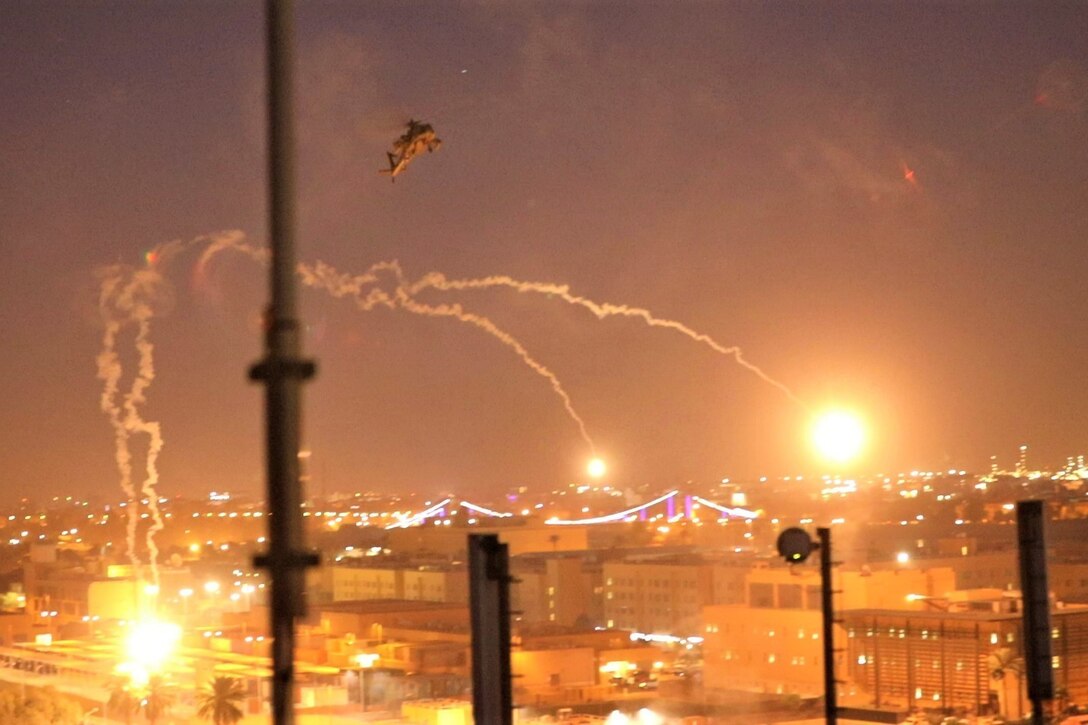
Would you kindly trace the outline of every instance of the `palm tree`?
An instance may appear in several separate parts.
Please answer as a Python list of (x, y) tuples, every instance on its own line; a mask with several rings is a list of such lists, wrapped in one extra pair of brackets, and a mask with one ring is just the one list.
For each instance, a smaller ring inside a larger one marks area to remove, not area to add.
[(1002, 708), (1006, 716), (1010, 715), (1011, 704), (1008, 700), (1008, 684), (1006, 680), (1006, 674), (1010, 673), (1016, 676), (1017, 704), (1018, 708), (1017, 717), (1023, 717), (1023, 704), (1022, 681), (1024, 673), (1024, 660), (1011, 648), (1003, 647), (990, 654), (987, 663), (991, 671), (991, 678), (996, 682), (1000, 682), (999, 699), (1002, 703)]
[(130, 724), (133, 716), (139, 711), (141, 704), (139, 699), (133, 694), (129, 680), (125, 678), (117, 677), (109, 683), (109, 698), (106, 704), (106, 708), (109, 713), (123, 717), (125, 723)]
[(148, 722), (152, 725), (160, 718), (164, 716), (173, 704), (174, 697), (168, 690), (164, 679), (157, 675), (150, 678), (141, 704)]
[(215, 676), (198, 695), (199, 708), (197, 714), (201, 719), (209, 720), (215, 725), (233, 725), (242, 719), (244, 715), (241, 705), (247, 694), (245, 685), (240, 679), (223, 676)]

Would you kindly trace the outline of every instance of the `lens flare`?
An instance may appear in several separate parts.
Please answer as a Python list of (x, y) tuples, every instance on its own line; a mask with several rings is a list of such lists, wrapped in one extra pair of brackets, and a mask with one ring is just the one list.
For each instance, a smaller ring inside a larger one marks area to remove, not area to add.
[(855, 458), (862, 450), (866, 437), (864, 427), (859, 417), (852, 413), (840, 410), (833, 410), (820, 415), (815, 421), (812, 431), (812, 442), (818, 453), (823, 457), (835, 463), (845, 463)]

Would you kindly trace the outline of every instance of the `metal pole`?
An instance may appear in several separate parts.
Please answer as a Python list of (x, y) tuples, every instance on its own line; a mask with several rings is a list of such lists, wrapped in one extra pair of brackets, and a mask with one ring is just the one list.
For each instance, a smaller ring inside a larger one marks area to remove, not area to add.
[(266, 0), (267, 31), (269, 175), (269, 225), (271, 260), (271, 298), (266, 317), (266, 357), (250, 369), (250, 377), (266, 385), (266, 456), (269, 518), (269, 552), (254, 559), (257, 566), (269, 569), (271, 582), (270, 627), (273, 639), (272, 713), (274, 725), (293, 725), (295, 620), (304, 614), (303, 579), (305, 567), (317, 565), (317, 556), (303, 549), (299, 460), (301, 382), (313, 375), (314, 363), (302, 359), (295, 299), (293, 144), (291, 78), (292, 0)]
[(513, 721), (510, 642), (509, 574), (507, 544), (501, 544), (497, 535), (468, 535), (468, 547), (472, 641), (473, 721), (479, 725), (511, 725)]
[(838, 712), (836, 692), (834, 632), (833, 584), (832, 579), (832, 555), (829, 528), (817, 528), (820, 556), (821, 598), (825, 705), (825, 718), (827, 725), (836, 725)]
[(1035, 725), (1042, 725), (1045, 721), (1044, 702), (1054, 698), (1048, 578), (1044, 527), (1045, 507), (1041, 500), (1029, 500), (1017, 502), (1017, 529), (1023, 611), (1023, 626), (1024, 660), (1028, 694), (1032, 707), (1031, 722)]

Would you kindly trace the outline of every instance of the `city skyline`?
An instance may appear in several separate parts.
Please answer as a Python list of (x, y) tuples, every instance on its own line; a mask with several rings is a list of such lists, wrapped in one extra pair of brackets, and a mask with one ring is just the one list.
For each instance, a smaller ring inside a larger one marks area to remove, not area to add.
[[(428, 303), (460, 302), (508, 331), (561, 381), (617, 485), (831, 470), (808, 450), (809, 410), (841, 404), (867, 419), (872, 441), (857, 473), (924, 467), (987, 470), (990, 457), (1029, 442), (1033, 456), (1054, 466), (1085, 448), (1077, 414), (1086, 401), (1079, 285), (1085, 270), (1088, 75), (1082, 7), (968, 9), (890, 4), (859, 14), (849, 6), (761, 8), (727, 4), (669, 7), (425, 6), (408, 24), (396, 7), (329, 4), (299, 7), (300, 259), (357, 275), (381, 260), (397, 259), (411, 280), (437, 270), (456, 280), (500, 275), (562, 285), (591, 300), (639, 307), (733, 347), (805, 404), (698, 342), (627, 319), (603, 319), (554, 299), (498, 290), (420, 296)], [(264, 245), (261, 19), (259, 3), (139, 7), (14, 3), (0, 9), (4, 65), (0, 193), (9, 202), (0, 229), (11, 258), (0, 282), (5, 442), (0, 452), (6, 496), (118, 492), (109, 421), (101, 413), (95, 363), (103, 335), (95, 310), (95, 269), (120, 263), (140, 268), (146, 252), (165, 242), (240, 228), (253, 245)], [(420, 488), (498, 493), (508, 487), (560, 485), (583, 477), (591, 451), (549, 384), (495, 338), (465, 325), (384, 310), (361, 313), (349, 302), (314, 293), (303, 296), (307, 351), (319, 362), (319, 376), (306, 390), (305, 432), (315, 475), (330, 490)], [(144, 412), (162, 424), (161, 492), (219, 485), (258, 494), (263, 488), (259, 392), (243, 375), (259, 354), (265, 271), (248, 259), (221, 257), (198, 279), (196, 249), (182, 253), (163, 275), (171, 291), (151, 330), (157, 372)], [(392, 183), (377, 173), (390, 143), (410, 116), (431, 121), (445, 145)]]

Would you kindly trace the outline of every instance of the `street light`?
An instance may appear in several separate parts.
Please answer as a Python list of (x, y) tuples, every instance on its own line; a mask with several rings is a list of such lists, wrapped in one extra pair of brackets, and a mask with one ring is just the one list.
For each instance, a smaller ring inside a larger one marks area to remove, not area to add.
[(813, 541), (811, 536), (804, 530), (794, 526), (783, 531), (778, 537), (777, 548), (780, 555), (790, 564), (803, 563), (814, 549), (820, 552), (821, 607), (822, 621), (822, 644), (824, 664), (825, 720), (828, 725), (836, 725), (838, 712), (835, 672), (834, 621), (830, 528), (817, 528), (818, 541)]
[(366, 688), (366, 672), (374, 666), (380, 658), (380, 655), (373, 653), (358, 653), (354, 659), (359, 668), (359, 692), (361, 709), (365, 712), (367, 707)]

